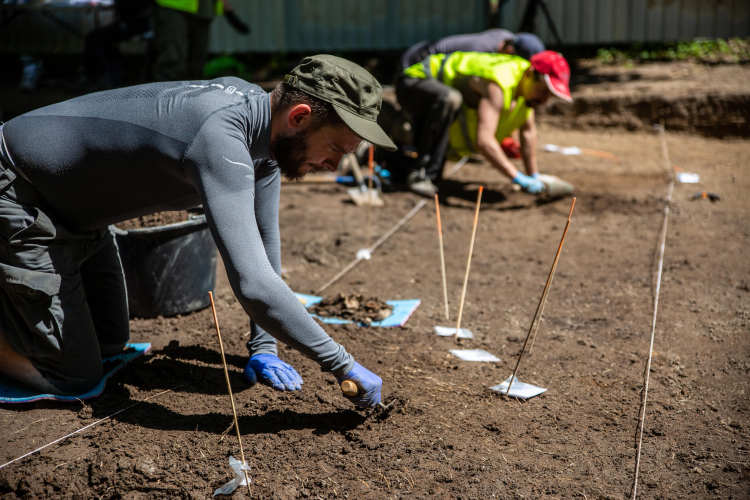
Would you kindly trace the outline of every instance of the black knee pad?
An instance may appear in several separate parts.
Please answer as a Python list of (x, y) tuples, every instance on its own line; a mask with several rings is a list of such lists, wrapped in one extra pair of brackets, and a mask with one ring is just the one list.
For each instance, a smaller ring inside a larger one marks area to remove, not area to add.
[(79, 357), (72, 359), (58, 359), (54, 360), (36, 359), (30, 359), (32, 363), (46, 380), (52, 385), (65, 394), (78, 395), (86, 392), (93, 388), (103, 377), (103, 366), (100, 358), (94, 355), (86, 359)]
[(100, 343), (99, 345), (102, 358), (107, 358), (115, 355), (121, 353), (126, 346), (127, 342), (123, 342), (121, 343), (112, 344), (108, 344)]

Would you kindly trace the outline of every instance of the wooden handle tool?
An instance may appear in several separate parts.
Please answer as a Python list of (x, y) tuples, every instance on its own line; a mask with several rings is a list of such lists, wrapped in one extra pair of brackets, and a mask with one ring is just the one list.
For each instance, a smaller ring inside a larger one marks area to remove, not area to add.
[(346, 380), (341, 383), (341, 389), (344, 394), (351, 397), (355, 397), (359, 394), (359, 389), (357, 385), (353, 381), (349, 380)]
[[(341, 384), (340, 388), (345, 395), (352, 397), (356, 397), (359, 393), (359, 388), (353, 381), (349, 380), (344, 380)], [(377, 405), (384, 410), (386, 410), (395, 402), (395, 398), (389, 405), (385, 406), (382, 402)]]

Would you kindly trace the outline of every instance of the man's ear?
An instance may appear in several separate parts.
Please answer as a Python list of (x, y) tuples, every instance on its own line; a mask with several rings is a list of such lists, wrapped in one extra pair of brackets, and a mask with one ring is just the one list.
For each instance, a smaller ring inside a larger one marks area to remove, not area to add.
[(307, 127), (312, 117), (312, 111), (309, 105), (305, 104), (298, 104), (291, 107), (287, 113), (287, 127), (296, 130), (301, 130)]

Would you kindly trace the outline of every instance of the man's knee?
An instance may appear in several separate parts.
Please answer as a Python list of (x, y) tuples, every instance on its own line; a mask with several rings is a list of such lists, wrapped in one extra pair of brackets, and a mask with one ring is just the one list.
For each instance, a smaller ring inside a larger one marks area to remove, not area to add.
[(79, 395), (90, 390), (98, 384), (103, 377), (103, 365), (100, 356), (93, 355), (88, 358), (63, 359), (51, 360), (29, 358), (45, 380), (63, 394), (74, 395)]
[(447, 92), (442, 96), (441, 102), (443, 102), (444, 107), (448, 112), (453, 113), (457, 112), (461, 107), (463, 100), (462, 94), (457, 90), (450, 87)]

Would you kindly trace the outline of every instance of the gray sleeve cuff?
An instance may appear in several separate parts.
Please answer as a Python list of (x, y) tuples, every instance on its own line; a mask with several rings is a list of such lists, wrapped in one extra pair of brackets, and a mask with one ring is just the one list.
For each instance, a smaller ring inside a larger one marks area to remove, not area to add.
[(276, 339), (252, 321), (250, 322), (251, 334), (251, 338), (246, 344), (250, 357), (257, 354), (271, 354), (278, 357), (278, 355)]

